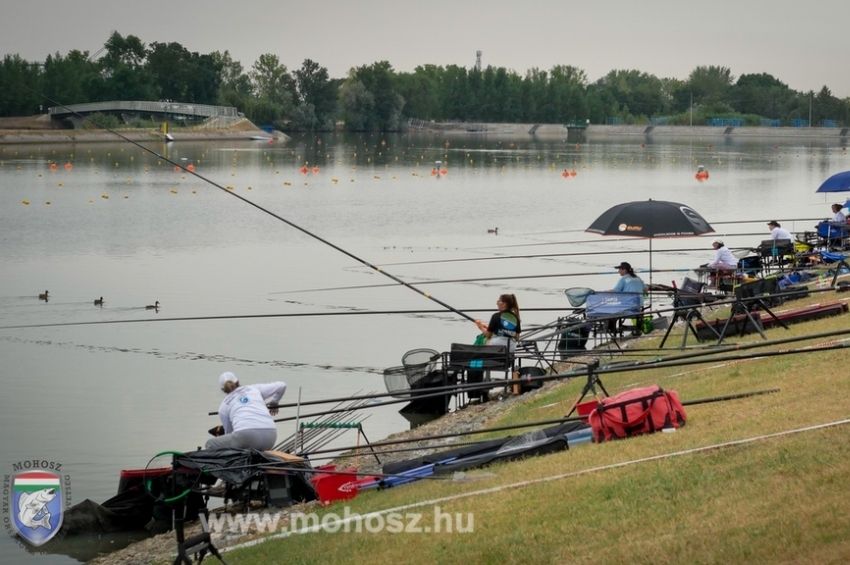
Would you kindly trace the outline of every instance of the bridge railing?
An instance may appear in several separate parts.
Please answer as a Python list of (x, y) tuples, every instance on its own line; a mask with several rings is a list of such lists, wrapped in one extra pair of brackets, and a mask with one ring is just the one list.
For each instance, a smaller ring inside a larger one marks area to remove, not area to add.
[(138, 112), (189, 115), (203, 117), (238, 117), (238, 111), (236, 107), (176, 102), (156, 101), (107, 101), (52, 107), (48, 109), (49, 115), (54, 116), (72, 115), (73, 113), (120, 112)]

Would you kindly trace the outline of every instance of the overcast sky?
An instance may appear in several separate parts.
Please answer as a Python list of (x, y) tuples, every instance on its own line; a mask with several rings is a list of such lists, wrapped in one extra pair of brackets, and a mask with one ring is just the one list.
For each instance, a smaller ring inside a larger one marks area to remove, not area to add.
[(558, 63), (583, 68), (592, 82), (613, 69), (636, 69), (664, 77), (684, 79), (698, 65), (727, 65), (735, 77), (745, 73), (769, 72), (797, 91), (818, 90), (826, 84), (836, 96), (850, 97), (848, 63), (850, 0), (818, 0), (805, 2), (785, 0), (628, 0), (431, 0), (293, 1), (285, 0), (153, 0), (129, 2), (124, 0), (0, 0), (0, 54), (17, 53), (29, 60), (43, 60), (47, 54), (75, 49), (97, 52), (112, 31), (137, 35), (144, 43), (177, 41), (192, 51), (227, 50), (248, 69), (260, 53), (274, 52), (289, 69), (297, 68), (308, 57), (328, 68), (332, 77), (344, 77), (350, 67), (387, 59), (397, 70), (410, 71), (419, 64), (453, 64), (472, 67), (477, 49), (483, 51), (483, 65), (505, 66), (521, 73), (532, 67), (546, 69)]

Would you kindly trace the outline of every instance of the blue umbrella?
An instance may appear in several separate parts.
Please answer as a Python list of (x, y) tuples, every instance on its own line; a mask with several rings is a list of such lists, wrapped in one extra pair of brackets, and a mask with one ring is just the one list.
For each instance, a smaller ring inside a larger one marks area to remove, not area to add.
[(833, 175), (823, 182), (816, 192), (839, 192), (850, 191), (850, 170)]

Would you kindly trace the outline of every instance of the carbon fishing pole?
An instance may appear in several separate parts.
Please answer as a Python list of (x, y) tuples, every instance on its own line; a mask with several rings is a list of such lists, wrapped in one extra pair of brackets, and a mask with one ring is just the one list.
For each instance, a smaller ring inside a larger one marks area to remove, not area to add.
[[(326, 239), (264, 207), (228, 189), (224, 186), (143, 145), (110, 128), (101, 126), (102, 129), (154, 156), (176, 167), (219, 189), (224, 193), (236, 198), (320, 242), (330, 247), (352, 259), (389, 278), (399, 285), (403, 286), (438, 304), (450, 311), (470, 321), (475, 322), (474, 318), (425, 292), (413, 286), (405, 281)], [(55, 105), (63, 108), (83, 120), (88, 121), (88, 118), (66, 106), (41, 93), (35, 93)]]
[[(688, 401), (682, 401), (682, 406), (691, 406), (740, 399), (780, 392), (780, 388), (771, 388), (762, 390), (696, 399)], [(375, 451), (377, 455), (402, 452), (438, 449), (451, 449), (456, 447), (482, 445), (495, 440), (485, 440), (472, 442), (456, 442), (445, 444), (388, 450)], [(403, 440), (398, 440), (396, 444), (414, 443), (434, 441), (447, 438), (443, 435), (425, 436)], [(358, 457), (363, 457), (364, 454), (343, 454), (334, 456), (320, 457), (316, 459), (334, 459)], [(448, 434), (451, 438), (470, 434), (467, 432), (460, 432), (453, 434)], [(495, 428), (482, 429), (480, 433), (497, 430)], [(587, 417), (569, 418), (570, 421), (582, 420)], [(365, 449), (365, 446), (355, 446), (351, 450)], [(310, 455), (319, 451), (305, 454)], [(324, 450), (329, 453), (333, 451)]]
[[(815, 353), (850, 348), (850, 344), (834, 344), (821, 346), (742, 355), (719, 356), (706, 359), (700, 359), (695, 357), (718, 354), (716, 351), (695, 353), (686, 359), (662, 359), (612, 367), (608, 366), (593, 370), (594, 374), (610, 374), (664, 368), (682, 367), (702, 364), (727, 362), (797, 354)], [(506, 387), (516, 383), (511, 380), (469, 383), (455, 387), (451, 390), (422, 389), (430, 392), (423, 394), (417, 394), (401, 399), (371, 403), (356, 410), (408, 402), (412, 400), (451, 396), (453, 389), (455, 394), (477, 390)], [(541, 383), (588, 376), (587, 370), (532, 377), (524, 377), (523, 381), (527, 383)], [(304, 415), (301, 417), (316, 417), (336, 412), (331, 410)], [(278, 422), (291, 421), (295, 417), (287, 417), (274, 420)], [(776, 344), (762, 342), (754, 345), (763, 346)], [(725, 350), (718, 353), (725, 353), (730, 350)], [(811, 339), (809, 336), (802, 339)], [(746, 349), (742, 347), (733, 349)], [(850, 333), (848, 329), (845, 333)]]
[[(433, 440), (472, 435), (500, 431), (563, 423), (576, 422), (581, 421), (582, 417), (573, 417), (569, 418), (564, 418), (531, 422), (478, 430), (472, 430), (427, 436), (421, 439)], [(309, 456), (314, 454), (338, 452), (364, 448), (367, 446), (350, 446), (341, 448), (331, 448), (309, 452), (305, 452), (301, 454)], [(401, 439), (403, 440), (388, 440), (370, 443), (369, 446), (376, 447), (408, 443), (420, 440)]]
[[(63, 322), (36, 324), (27, 324), (0, 326), (0, 330), (11, 329), (98, 325), (133, 323), (172, 322), (223, 320), (302, 317), (364, 316), (384, 315), (449, 314), (445, 309), (414, 309), (412, 310), (369, 310), (318, 312), (265, 314), (246, 314), (178, 317), (165, 317), (121, 320), (104, 320), (81, 322)], [(570, 308), (558, 307), (528, 307), (522, 311), (538, 311), (542, 312), (571, 310)], [(492, 307), (488, 308), (474, 308), (463, 310), (466, 312), (481, 313), (494, 311)]]
[[(712, 221), (708, 223), (711, 225), (720, 225), (757, 223), (766, 223), (770, 221), (786, 222), (819, 221), (825, 218), (767, 218), (769, 219), (751, 220), (740, 220)], [(535, 232), (528, 232), (510, 233), (506, 232), (507, 235), (512, 236), (544, 235), (562, 233), (578, 233), (585, 232), (585, 229), (556, 230)]]
[[(436, 280), (421, 281), (416, 283), (420, 285), (445, 284), (475, 282), (480, 282), (550, 278), (564, 278), (584, 276), (609, 276), (616, 273), (609, 271), (591, 272), (567, 273), (529, 275), (521, 275), (456, 279)], [(347, 290), (378, 288), (397, 286), (388, 283), (382, 284), (357, 285), (306, 289), (273, 292), (269, 294), (285, 294)], [(652, 273), (665, 273), (688, 272), (694, 269), (685, 268), (683, 269), (653, 269)], [(637, 270), (638, 273), (644, 273), (647, 271)]]
[[(699, 351), (673, 355), (639, 363), (646, 365), (652, 365), (663, 362), (668, 362), (720, 354), (732, 351), (742, 351), (810, 340), (842, 336), (850, 334), (850, 329), (846, 329), (757, 342), (746, 344), (712, 345), (701, 347)], [(304, 406), (337, 403), (349, 400), (368, 400), (402, 395), (406, 397), (397, 402), (406, 402), (410, 400), (443, 396), (475, 390), (479, 390), (483, 383), (468, 383), (461, 385), (448, 385), (440, 387), (431, 387), (417, 391), (375, 393), (337, 398), (320, 399), (295, 403), (283, 403), (269, 406), (272, 408), (291, 408), (297, 406)], [(548, 380), (554, 380), (552, 374), (542, 376), (523, 376), (525, 382), (544, 382)], [(630, 354), (637, 351), (658, 353), (667, 350), (656, 348), (626, 349), (622, 354)], [(598, 371), (609, 369), (626, 370), (634, 365), (619, 365), (618, 367), (602, 366)], [(582, 371), (573, 373), (562, 373), (564, 379), (586, 374)], [(364, 408), (385, 405), (377, 403), (364, 404)], [(595, 350), (587, 350), (586, 355), (593, 355)], [(495, 385), (486, 388), (494, 388), (498, 385), (497, 381), (492, 381)], [(215, 410), (207, 415), (218, 415)], [(527, 359), (537, 359), (532, 354)], [(335, 412), (315, 413), (321, 415)], [(569, 358), (561, 362), (570, 363)], [(827, 291), (832, 289), (821, 289)], [(660, 312), (669, 310), (658, 310)], [(683, 309), (675, 308), (670, 310)]]
[[(622, 242), (629, 241), (634, 242), (649, 239), (674, 239), (672, 238), (648, 238), (632, 237), (618, 238), (603, 236), (599, 238), (590, 240), (586, 239), (582, 240), (566, 241), (551, 241), (530, 243), (497, 245), (470, 247), (467, 250), (492, 249), (554, 245), (596, 243)], [(770, 236), (769, 232), (729, 233), (713, 231), (706, 234), (682, 236), (689, 238), (705, 238), (728, 237), (759, 236)]]
[[(604, 251), (584, 252), (552, 253), (517, 255), (504, 255), (480, 257), (445, 259), (386, 263), (379, 265), (382, 267), (390, 266), (413, 265), (484, 261), (515, 259), (529, 259), (559, 257), (573, 257), (605, 255), (644, 254), (648, 252), (646, 248), (637, 250)], [(705, 252), (707, 248), (677, 248), (673, 249), (654, 250), (653, 254), (677, 253), (686, 252)], [(750, 249), (746, 247), (729, 247), (731, 249)]]

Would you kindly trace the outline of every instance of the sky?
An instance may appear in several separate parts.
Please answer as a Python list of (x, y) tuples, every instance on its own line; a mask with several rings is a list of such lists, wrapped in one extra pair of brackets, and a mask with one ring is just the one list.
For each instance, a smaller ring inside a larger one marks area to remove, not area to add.
[(0, 0), (0, 55), (16, 53), (31, 61), (42, 61), (47, 54), (75, 49), (97, 52), (112, 32), (137, 35), (144, 43), (177, 41), (193, 52), (227, 51), (247, 69), (262, 53), (274, 53), (292, 71), (307, 57), (328, 68), (331, 77), (344, 77), (350, 68), (387, 59), (397, 71), (410, 71), (422, 64), (474, 66), (476, 50), (481, 50), (483, 65), (501, 66), (523, 73), (530, 68), (547, 69), (559, 63), (582, 68), (592, 82), (614, 69), (636, 69), (658, 76), (685, 79), (696, 65), (728, 66), (735, 77), (748, 73), (768, 72), (798, 91), (818, 90), (826, 84), (835, 96), (850, 97), (847, 44), (850, 1), (720, 0), (697, 2), (690, 0), (476, 0), (350, 0), (344, 1), (224, 0), (75, 0), (68, 2), (40, 0)]

